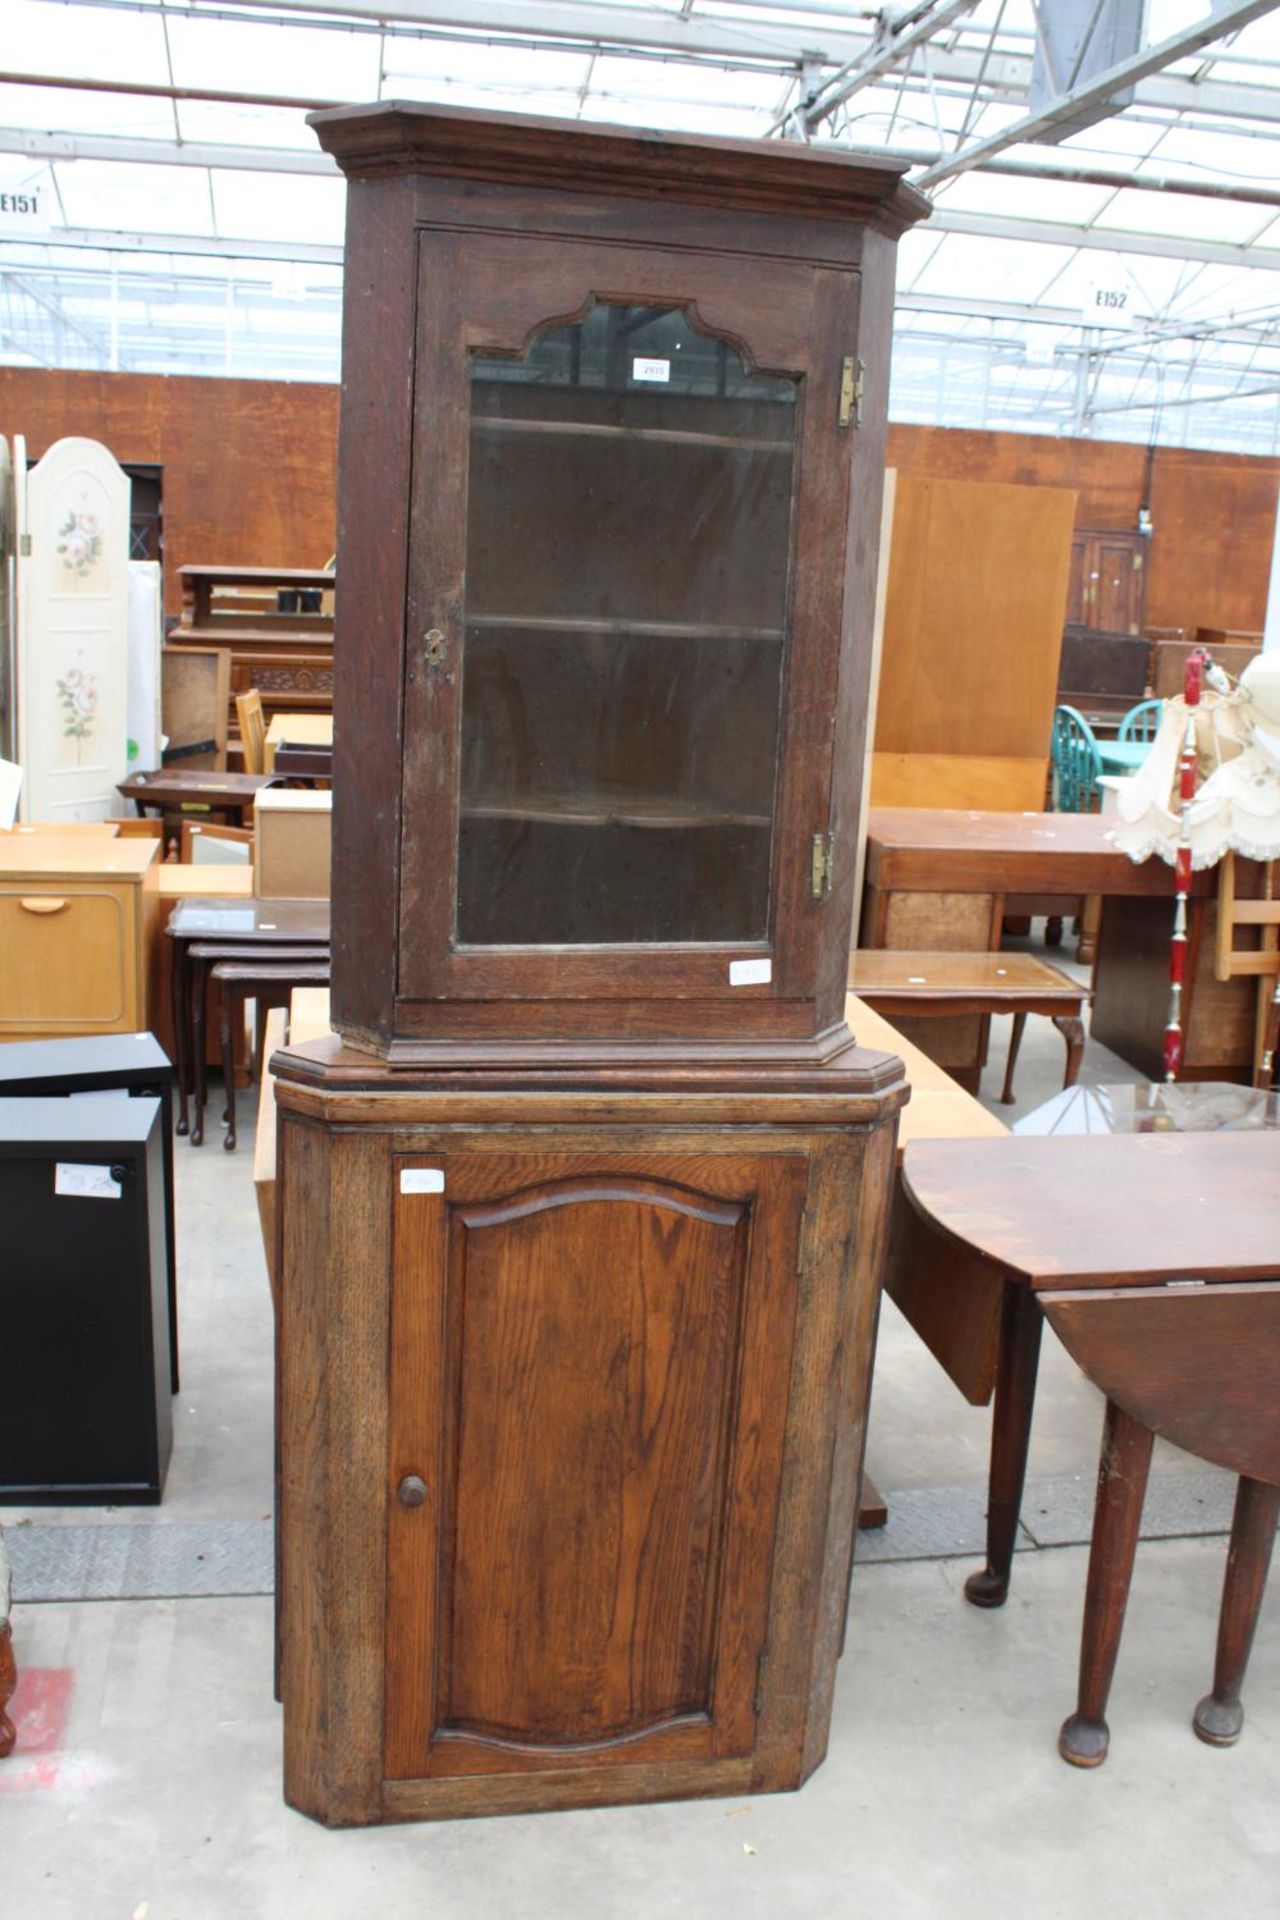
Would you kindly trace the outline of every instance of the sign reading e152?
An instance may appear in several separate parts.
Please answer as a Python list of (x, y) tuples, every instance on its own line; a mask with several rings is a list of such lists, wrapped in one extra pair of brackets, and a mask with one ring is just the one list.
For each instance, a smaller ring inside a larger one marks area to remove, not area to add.
[(1089, 283), (1082, 306), (1082, 319), (1086, 325), (1131, 328), (1136, 321), (1131, 287), (1121, 284), (1094, 283)]

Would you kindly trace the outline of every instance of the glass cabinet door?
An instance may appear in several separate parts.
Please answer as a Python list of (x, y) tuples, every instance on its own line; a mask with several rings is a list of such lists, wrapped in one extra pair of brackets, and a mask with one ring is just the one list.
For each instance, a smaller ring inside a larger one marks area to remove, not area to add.
[[(601, 249), (505, 242), (505, 259), (524, 245), (531, 271), (505, 280), (480, 241), (456, 257), (457, 283), (441, 287), (449, 243), (424, 248), (424, 314), (418, 374), (414, 538), (406, 694), (406, 774), (403, 857), (407, 888), (425, 903), (415, 928), (402, 912), (401, 992), (519, 995), (520, 960), (554, 962), (557, 994), (599, 993), (601, 950), (613, 957), (608, 994), (702, 993), (729, 985), (727, 954), (755, 960), (754, 983), (769, 988), (779, 925), (779, 853), (789, 675), (795, 692), (798, 524), (806, 508), (799, 477), (811, 371), (804, 363), (762, 366), (752, 352), (750, 304), (724, 329), (717, 301), (660, 296), (692, 268), (665, 256), (627, 256), (647, 297), (614, 295), (592, 270)], [(812, 304), (812, 270), (787, 267), (802, 318)], [(466, 475), (435, 473), (451, 447)], [(441, 443), (428, 422), (456, 409)]]
[(727, 343), (698, 334), (679, 310), (596, 303), (582, 319), (541, 333), (518, 360), (471, 355), (469, 475), (455, 939), (462, 946), (764, 941), (768, 935), (773, 815), (790, 568), (796, 381), (750, 374)]

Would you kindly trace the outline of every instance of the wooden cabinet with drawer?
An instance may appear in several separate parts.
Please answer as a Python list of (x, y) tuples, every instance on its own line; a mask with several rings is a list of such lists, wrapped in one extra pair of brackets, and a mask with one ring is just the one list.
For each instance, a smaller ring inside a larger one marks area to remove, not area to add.
[(157, 882), (159, 843), (153, 840), (100, 840), (91, 836), (49, 834), (33, 837), (16, 835), (0, 840), (0, 1041), (144, 1030), (149, 1026), (150, 952), (159, 903)]

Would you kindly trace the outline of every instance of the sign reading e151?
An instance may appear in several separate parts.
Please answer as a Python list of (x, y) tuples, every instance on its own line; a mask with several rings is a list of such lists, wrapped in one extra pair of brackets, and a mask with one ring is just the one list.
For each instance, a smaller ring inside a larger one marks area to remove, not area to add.
[(13, 184), (0, 181), (0, 231), (11, 234), (46, 230), (50, 223), (45, 186), (29, 183)]

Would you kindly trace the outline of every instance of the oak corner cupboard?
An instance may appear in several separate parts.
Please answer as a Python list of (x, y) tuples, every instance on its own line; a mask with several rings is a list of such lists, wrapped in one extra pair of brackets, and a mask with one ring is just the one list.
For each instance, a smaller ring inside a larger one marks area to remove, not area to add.
[(332, 1825), (798, 1787), (825, 1754), (857, 1494), (897, 1111), (907, 1095), (899, 1061), (858, 1047), (843, 1017), (881, 488), (895, 241), (926, 208), (892, 162), (826, 147), (734, 143), (389, 104), (311, 117), (348, 179), (335, 668), (332, 1037), (279, 1054), (282, 1661), (286, 1798)]

